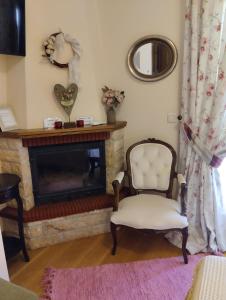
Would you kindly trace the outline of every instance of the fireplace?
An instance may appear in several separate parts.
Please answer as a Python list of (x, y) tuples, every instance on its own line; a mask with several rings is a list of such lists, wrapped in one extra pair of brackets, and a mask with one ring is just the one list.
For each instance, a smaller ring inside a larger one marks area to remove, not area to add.
[[(1, 172), (18, 174), (21, 178), (20, 191), (24, 209), (24, 225), (26, 242), (29, 248), (34, 249), (81, 237), (89, 236), (109, 231), (110, 217), (112, 210), (112, 182), (119, 171), (123, 170), (124, 158), (124, 128), (127, 123), (122, 121), (115, 124), (101, 125), (80, 128), (58, 129), (33, 129), (17, 130), (0, 133), (0, 164)], [(38, 177), (45, 175), (48, 164), (54, 169), (50, 172), (61, 169), (62, 163), (66, 163), (66, 171), (68, 180), (64, 180), (64, 185), (70, 188), (66, 191), (61, 189), (62, 184), (50, 182), (54, 190), (54, 197), (48, 199), (49, 187), (43, 184), (33, 187), (34, 181), (38, 175), (31, 170), (32, 158), (38, 158), (35, 168), (42, 166)], [(10, 235), (17, 235), (17, 224), (15, 220), (17, 216), (16, 202), (10, 201), (9, 206), (0, 211), (0, 215), (4, 217), (4, 231)], [(79, 187), (71, 178), (71, 173), (77, 175), (78, 170), (83, 172)], [(77, 146), (77, 153), (82, 155), (81, 161), (73, 154), (68, 151)], [(103, 191), (102, 195), (88, 196), (84, 198), (79, 196), (81, 192), (94, 194), (101, 193), (101, 187)], [(53, 161), (51, 150), (54, 150), (59, 157)], [(39, 200), (40, 205), (43, 201), (58, 201), (55, 203), (49, 203), (37, 206)], [(76, 162), (77, 170), (73, 172), (72, 161)], [(73, 200), (60, 202), (63, 198), (68, 199), (73, 198)], [(42, 198), (37, 201), (37, 196)], [(93, 186), (94, 180), (97, 185)], [(55, 151), (60, 148), (59, 152)]]
[(29, 150), (30, 165), (31, 169), (34, 200), (36, 205), (45, 204), (51, 202), (55, 202), (69, 200), (84, 196), (106, 193), (106, 174), (104, 141), (96, 141), (94, 142), (87, 142), (58, 145), (35, 147), (30, 147)]

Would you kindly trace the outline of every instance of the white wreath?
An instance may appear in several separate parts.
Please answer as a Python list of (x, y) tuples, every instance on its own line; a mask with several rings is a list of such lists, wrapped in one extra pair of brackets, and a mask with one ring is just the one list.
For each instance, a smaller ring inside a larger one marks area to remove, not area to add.
[(55, 59), (55, 51), (62, 49), (64, 46), (65, 42), (69, 44), (70, 44), (71, 47), (73, 52), (73, 56), (68, 63), (69, 73), (69, 83), (76, 83), (78, 86), (79, 80), (79, 65), (81, 53), (81, 48), (79, 43), (76, 38), (72, 38), (69, 34), (65, 34), (61, 32), (59, 32), (59, 33), (51, 35), (50, 36), (47, 41), (44, 42), (43, 45), (45, 49), (46, 56), (47, 56), (51, 63), (60, 66), (67, 66), (67, 64), (62, 64), (58, 63)]

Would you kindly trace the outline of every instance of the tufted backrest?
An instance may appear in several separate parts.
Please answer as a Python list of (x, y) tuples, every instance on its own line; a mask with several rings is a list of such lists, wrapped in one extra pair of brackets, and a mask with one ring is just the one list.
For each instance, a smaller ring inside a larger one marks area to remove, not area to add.
[[(127, 162), (129, 169), (131, 183), (133, 188), (138, 189), (152, 189), (161, 191), (165, 191), (169, 189), (170, 185), (170, 181), (172, 169), (172, 164), (174, 159), (173, 154), (174, 150), (170, 148), (165, 145), (161, 143), (153, 142), (142, 142), (136, 144), (129, 149), (127, 155)], [(175, 161), (173, 166), (175, 168)]]

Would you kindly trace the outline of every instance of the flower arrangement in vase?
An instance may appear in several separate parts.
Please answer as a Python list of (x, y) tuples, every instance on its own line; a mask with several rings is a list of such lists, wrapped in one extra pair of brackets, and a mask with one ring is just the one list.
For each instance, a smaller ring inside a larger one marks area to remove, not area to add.
[(123, 101), (125, 97), (125, 95), (124, 91), (121, 91), (110, 89), (106, 86), (103, 89), (102, 87), (103, 94), (102, 99), (102, 103), (105, 105), (107, 117), (107, 123), (109, 123), (111, 124), (116, 122), (116, 111), (118, 107)]

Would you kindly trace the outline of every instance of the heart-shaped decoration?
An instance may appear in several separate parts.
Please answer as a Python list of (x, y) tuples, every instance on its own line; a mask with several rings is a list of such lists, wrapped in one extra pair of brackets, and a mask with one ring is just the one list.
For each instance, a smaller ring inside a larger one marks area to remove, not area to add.
[(68, 116), (69, 118), (77, 96), (78, 90), (78, 86), (74, 83), (72, 83), (66, 88), (60, 84), (56, 84), (54, 87), (54, 91), (56, 98), (59, 103), (63, 108)]

